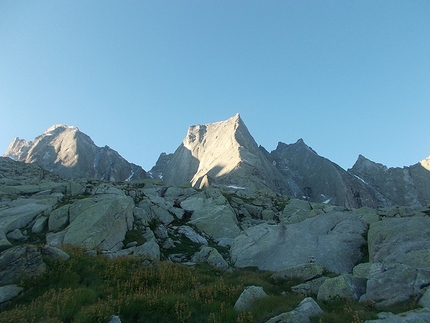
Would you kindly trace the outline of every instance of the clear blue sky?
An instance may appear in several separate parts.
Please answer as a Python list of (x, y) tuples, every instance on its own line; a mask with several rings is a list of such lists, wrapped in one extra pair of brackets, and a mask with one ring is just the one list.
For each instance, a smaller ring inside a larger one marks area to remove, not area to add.
[(429, 128), (430, 122), (430, 0), (395, 1), (294, 1), (215, 0), (211, 1), (108, 1), (23, 1), (1, 0), (0, 8), (0, 153), (4, 152), (14, 137), (32, 140), (52, 125), (58, 123), (76, 126), (91, 137), (98, 146), (109, 145), (127, 159), (149, 170), (162, 152), (173, 153), (185, 136), (189, 125), (221, 121), (239, 113), (256, 141), (270, 151), (276, 148), (278, 141), (292, 143), (301, 138), (318, 153), (346, 169), (352, 167), (359, 154), (388, 166), (412, 165), (430, 154)]

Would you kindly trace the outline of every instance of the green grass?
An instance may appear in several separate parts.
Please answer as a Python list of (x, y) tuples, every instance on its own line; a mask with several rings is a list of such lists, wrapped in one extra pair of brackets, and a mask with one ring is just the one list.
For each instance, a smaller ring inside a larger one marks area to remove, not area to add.
[[(102, 255), (92, 256), (85, 254), (83, 249), (65, 246), (64, 250), (72, 256), (65, 262), (48, 258), (44, 259), (47, 264), (47, 271), (39, 277), (20, 282), (25, 289), (23, 294), (17, 297), (11, 305), (0, 312), (0, 322), (5, 323), (33, 322), (64, 323), (106, 322), (111, 315), (119, 315), (123, 323), (140, 322), (218, 322), (235, 322), (240, 323), (265, 322), (272, 317), (294, 309), (303, 298), (291, 292), (291, 287), (298, 281), (272, 281), (270, 272), (260, 271), (255, 268), (245, 268), (230, 273), (216, 270), (207, 265), (197, 265), (193, 268), (168, 262), (156, 262), (149, 266), (144, 266), (141, 258), (129, 257), (110, 259)], [(336, 301), (320, 304), (326, 314), (314, 318), (312, 322), (361, 322), (366, 319), (375, 317), (375, 309), (366, 304), (360, 304), (353, 302)], [(250, 285), (261, 286), (269, 296), (255, 303), (250, 312), (236, 313), (232, 307), (245, 287)]]

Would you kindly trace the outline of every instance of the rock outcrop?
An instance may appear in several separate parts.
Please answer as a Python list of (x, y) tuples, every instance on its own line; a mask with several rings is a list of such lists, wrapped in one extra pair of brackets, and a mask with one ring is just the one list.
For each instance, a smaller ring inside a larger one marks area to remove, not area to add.
[[(292, 288), (293, 292), (306, 296), (318, 297), (325, 301), (341, 298), (371, 302), (379, 306), (392, 305), (412, 298), (418, 300), (422, 296), (424, 306), (428, 306), (428, 287), (430, 283), (429, 250), (430, 208), (387, 207), (374, 209), (363, 207), (355, 209), (285, 197), (266, 188), (254, 191), (224, 186), (197, 189), (189, 185), (169, 186), (157, 179), (121, 182), (111, 182), (92, 179), (64, 179), (34, 165), (0, 157), (0, 286), (13, 285), (19, 277), (30, 277), (44, 271), (43, 257), (47, 256), (66, 262), (69, 256), (59, 249), (65, 244), (79, 245), (94, 253), (101, 252), (110, 258), (131, 256), (143, 258), (146, 264), (161, 260), (177, 262), (192, 266), (199, 262), (205, 262), (216, 269), (230, 271), (236, 268), (255, 266), (260, 269), (275, 271), (274, 280), (299, 279), (303, 283)], [(291, 313), (284, 318), (291, 318)]]
[(93, 178), (111, 181), (121, 181), (135, 179), (142, 179), (148, 177), (145, 171), (140, 167), (127, 161), (114, 150), (107, 146), (103, 147), (96, 146), (90, 137), (80, 131), (77, 127), (62, 125), (54, 125), (32, 141), (27, 141), (23, 139), (15, 138), (11, 143), (3, 156), (28, 163), (33, 163), (44, 169), (59, 175), (65, 178)]

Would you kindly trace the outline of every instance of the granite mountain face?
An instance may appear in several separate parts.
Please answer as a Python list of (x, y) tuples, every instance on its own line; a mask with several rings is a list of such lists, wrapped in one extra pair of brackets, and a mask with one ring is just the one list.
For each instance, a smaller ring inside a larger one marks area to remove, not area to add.
[(91, 138), (74, 127), (55, 125), (31, 142), (16, 138), (10, 145), (4, 156), (28, 163), (34, 163), (65, 178), (94, 178), (111, 181), (119, 181), (145, 178), (149, 176), (162, 179), (166, 185), (178, 185), (189, 182), (195, 188), (213, 187), (227, 187), (239, 190), (255, 191), (268, 188), (276, 193), (312, 202), (333, 204), (351, 208), (402, 205), (417, 208), (424, 206), (430, 202), (430, 157), (412, 166), (400, 168), (389, 168), (360, 156), (352, 169), (345, 170), (328, 159), (320, 156), (301, 139), (291, 145), (279, 142), (276, 149), (270, 152), (256, 143), (239, 114), (227, 120), (208, 124), (190, 126), (184, 139), (175, 152), (170, 154), (162, 153), (154, 166), (148, 174), (139, 166), (129, 163), (115, 151), (108, 147), (97, 147)]
[(148, 177), (145, 171), (139, 166), (128, 162), (114, 150), (107, 146), (103, 147), (96, 146), (90, 137), (82, 132), (77, 127), (62, 125), (54, 125), (32, 141), (15, 138), (11, 143), (3, 156), (28, 163), (34, 163), (44, 169), (57, 174), (65, 178), (94, 178), (109, 181), (121, 181), (135, 179), (142, 179)]
[(289, 193), (288, 185), (279, 172), (264, 155), (249, 132), (239, 114), (225, 121), (203, 125), (196, 125), (189, 127), (186, 138), (173, 154), (168, 155), (162, 154), (157, 162), (156, 166), (150, 170), (152, 176), (162, 178), (165, 183), (178, 185), (189, 181), (194, 186), (200, 188), (219, 185), (254, 190), (265, 188), (270, 188), (276, 192)]

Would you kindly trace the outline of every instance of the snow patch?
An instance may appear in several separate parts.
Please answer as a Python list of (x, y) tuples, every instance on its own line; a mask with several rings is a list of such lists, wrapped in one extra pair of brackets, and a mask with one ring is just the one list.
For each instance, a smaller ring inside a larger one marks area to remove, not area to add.
[(233, 185), (228, 185), (225, 187), (230, 188), (242, 190), (245, 190), (246, 188)]
[(365, 184), (368, 185), (368, 183), (363, 180), (363, 179), (358, 176), (354, 174), (354, 178), (355, 177)]
[(129, 177), (125, 180), (126, 182), (130, 181), (133, 176), (134, 176), (135, 172), (132, 170), (131, 169), (131, 173)]

